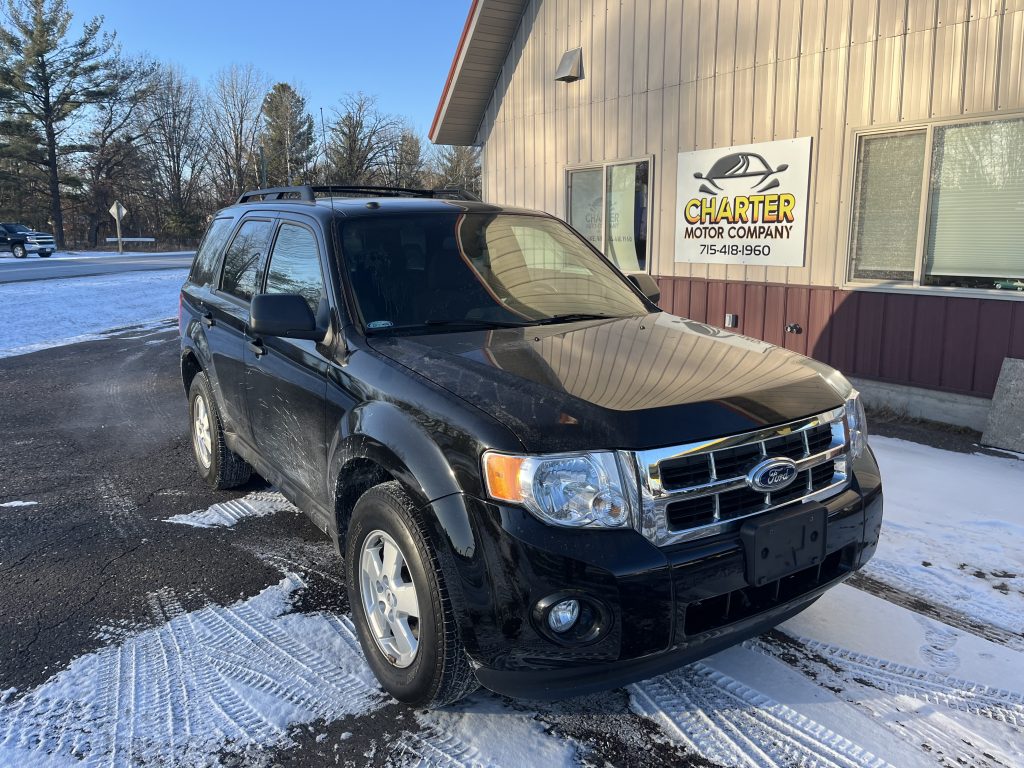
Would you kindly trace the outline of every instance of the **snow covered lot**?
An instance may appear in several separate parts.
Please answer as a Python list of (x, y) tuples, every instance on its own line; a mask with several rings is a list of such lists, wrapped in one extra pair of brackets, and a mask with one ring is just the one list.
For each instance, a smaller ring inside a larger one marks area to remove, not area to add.
[[(585, 728), (629, 732), (632, 739), (662, 741), (682, 763), (699, 756), (719, 765), (923, 766), (928, 765), (1015, 766), (1024, 764), (1024, 645), (1019, 621), (1024, 607), (1024, 531), (1014, 497), (1024, 494), (1024, 462), (1011, 458), (956, 454), (899, 440), (875, 437), (873, 443), (887, 477), (888, 515), (884, 542), (868, 571), (870, 578), (934, 606), (1003, 629), (1014, 642), (993, 642), (849, 585), (840, 586), (777, 631), (670, 674), (628, 687), (628, 711), (616, 712), (602, 696), (554, 705), (510, 701), (482, 691), (446, 711), (414, 713), (422, 729), (401, 734), (394, 762), (444, 766), (568, 766), (602, 760), (576, 733)], [(79, 658), (34, 690), (6, 692), (0, 711), (0, 763), (29, 764), (43, 756), (76, 758), (88, 765), (204, 765), (215, 755), (236, 754), (251, 763), (266, 749), (286, 747), (304, 727), (317, 727), (345, 718), (349, 728), (389, 706), (364, 662), (348, 616), (330, 612), (296, 613), (291, 606), (306, 585), (304, 573), (284, 565), (281, 581), (248, 600), (184, 612), (172, 591), (155, 591), (148, 598), (166, 622)], [(167, 521), (202, 526), (242, 526), (267, 514), (299, 514), (278, 495), (264, 491)], [(372, 757), (348, 753), (342, 740), (333, 746), (338, 758), (358, 765)]]
[(40, 349), (99, 338), (127, 328), (139, 329), (154, 327), (164, 320), (177, 316), (179, 291), (186, 275), (185, 269), (6, 284), (0, 285), (0, 357), (22, 354)]
[[(150, 620), (127, 626), (111, 620), (95, 627), (95, 645), (46, 670), (31, 684), (0, 690), (0, 766), (264, 765), (299, 764), (472, 766), (677, 765), (768, 766), (1021, 766), (1024, 757), (1024, 462), (1012, 457), (955, 453), (897, 439), (873, 437), (885, 480), (886, 518), (879, 552), (865, 570), (779, 629), (678, 671), (610, 693), (557, 703), (513, 701), (482, 691), (441, 712), (412, 711), (383, 696), (363, 660), (349, 617), (322, 597), (344, 590), (337, 561), (326, 541), (282, 538), (275, 531), (292, 530), (300, 515), (278, 493), (264, 488), (197, 508), (182, 500), (191, 490), (164, 470), (150, 487), (143, 462), (126, 467), (146, 499), (159, 498), (165, 513), (149, 527), (128, 488), (102, 477), (95, 515), (132, 545), (187, 534), (190, 542), (214, 540), (227, 563), (242, 549), (277, 573), (254, 591), (197, 603), (195, 590), (150, 584), (139, 591)], [(164, 272), (0, 286), (0, 357), (89, 338), (108, 338), (118, 327), (155, 328), (175, 314), (182, 273)], [(118, 398), (106, 431), (131, 423), (127, 398), (138, 391), (139, 407), (167, 420), (181, 405), (165, 410), (153, 399), (152, 376), (139, 376), (110, 387), (87, 383), (82, 391)], [(60, 515), (43, 483), (0, 498), (0, 521)], [(157, 331), (150, 340), (125, 342), (125, 358), (174, 357), (173, 335)], [(37, 579), (43, 565), (7, 560), (0, 546), (0, 571), (8, 578)], [(128, 548), (107, 557), (111, 576), (132, 557)], [(46, 548), (81, 545), (80, 534), (46, 541)], [(80, 471), (68, 477), (71, 495), (87, 476)], [(115, 294), (124, 310), (111, 316)], [(143, 562), (152, 570), (152, 542)]]

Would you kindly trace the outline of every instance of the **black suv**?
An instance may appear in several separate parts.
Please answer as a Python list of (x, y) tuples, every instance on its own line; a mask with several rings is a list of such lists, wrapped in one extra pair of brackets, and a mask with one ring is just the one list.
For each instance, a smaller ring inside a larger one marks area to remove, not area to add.
[(56, 245), (52, 234), (36, 231), (23, 224), (6, 222), (0, 224), (0, 250), (11, 252), (15, 258), (24, 258), (30, 253), (35, 253), (44, 258), (50, 256), (53, 252)]
[(665, 671), (762, 632), (800, 611), (867, 561), (877, 545), (882, 515), (881, 485), (858, 394), (838, 371), (784, 349), (661, 312), (656, 283), (647, 275), (625, 276), (564, 222), (545, 214), (490, 205), (453, 192), (333, 187), (294, 187), (247, 193), (212, 221), (181, 294), (181, 372), (189, 399), (193, 448), (201, 474), (217, 489), (238, 486), (255, 470), (312, 518), (342, 552), (352, 614), (368, 662), (387, 691), (404, 702), (428, 706), (451, 702), (481, 684), (509, 696), (558, 697), (612, 687)]

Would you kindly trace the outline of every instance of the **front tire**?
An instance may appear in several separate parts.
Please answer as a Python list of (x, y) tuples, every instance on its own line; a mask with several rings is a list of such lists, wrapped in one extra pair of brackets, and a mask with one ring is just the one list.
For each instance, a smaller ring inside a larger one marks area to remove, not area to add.
[(479, 686), (466, 655), (438, 559), (417, 521), (415, 504), (398, 482), (392, 481), (369, 489), (356, 503), (348, 530), (345, 565), (352, 616), (367, 661), (384, 689), (396, 699), (416, 707), (440, 707), (463, 698)]
[(26, 251), (23, 245), (19, 244), (12, 245), (12, 253), (14, 257), (19, 259), (26, 258)]
[(206, 372), (199, 372), (191, 383), (189, 395), (190, 434), (195, 460), (200, 473), (209, 486), (218, 490), (228, 489), (247, 483), (253, 471), (248, 463), (228, 448), (225, 442), (222, 420)]

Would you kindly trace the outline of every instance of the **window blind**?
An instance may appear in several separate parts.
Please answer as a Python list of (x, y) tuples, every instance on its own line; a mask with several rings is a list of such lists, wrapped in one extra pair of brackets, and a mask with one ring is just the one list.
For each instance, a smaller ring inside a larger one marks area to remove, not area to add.
[(924, 171), (925, 131), (866, 136), (861, 137), (857, 159), (856, 182), (851, 239), (851, 278), (910, 281), (914, 275), (917, 247), (922, 177)]
[(927, 221), (926, 274), (937, 275), (1007, 278), (1024, 278), (1024, 120), (1016, 119), (935, 128)]

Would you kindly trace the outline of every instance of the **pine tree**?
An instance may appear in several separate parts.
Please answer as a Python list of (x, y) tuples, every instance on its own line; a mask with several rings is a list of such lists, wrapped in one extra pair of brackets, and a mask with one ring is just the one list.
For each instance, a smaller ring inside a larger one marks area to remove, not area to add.
[(416, 189), (424, 184), (424, 160), (421, 140), (410, 127), (404, 127), (398, 132), (396, 140), (390, 142), (381, 167), (381, 175), (384, 185)]
[(103, 18), (98, 16), (85, 23), (78, 39), (68, 38), (73, 16), (63, 0), (3, 0), (4, 23), (0, 27), (0, 101), (6, 102), (13, 115), (37, 127), (42, 135), (53, 229), (58, 249), (64, 245), (64, 227), (61, 201), (62, 157), (77, 150), (66, 138), (84, 108), (109, 96), (114, 78), (114, 64), (118, 55), (114, 35), (102, 30)]
[(315, 150), (313, 118), (307, 113), (305, 99), (288, 83), (276, 83), (264, 100), (262, 108), (264, 123), (262, 142), (267, 181), (270, 186), (292, 185), (309, 181), (310, 171), (314, 158)]

